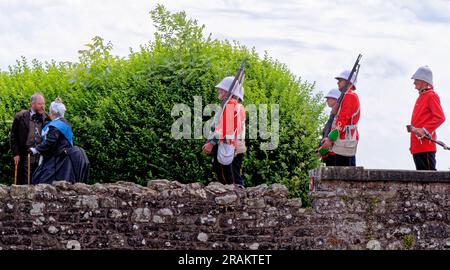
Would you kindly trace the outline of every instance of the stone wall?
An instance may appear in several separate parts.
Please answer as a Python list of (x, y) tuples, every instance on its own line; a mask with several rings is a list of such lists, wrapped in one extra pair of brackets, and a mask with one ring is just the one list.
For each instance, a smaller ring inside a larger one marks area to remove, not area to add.
[(354, 249), (450, 249), (450, 172), (444, 172), (392, 170), (365, 170), (361, 167), (351, 168), (327, 167), (310, 172), (312, 179), (313, 216), (322, 216), (331, 227), (332, 235), (326, 238), (327, 243), (325, 248)]
[(212, 183), (205, 187), (197, 183), (187, 185), (163, 180), (150, 181), (146, 187), (124, 182), (90, 185), (57, 182), (53, 185), (23, 186), (0, 186), (0, 249), (229, 249), (252, 250), (279, 249), (450, 249), (450, 172), (381, 171), (359, 168), (336, 168), (328, 167), (311, 171), (312, 208), (302, 208), (300, 199), (288, 199), (286, 187), (277, 184), (243, 188)]

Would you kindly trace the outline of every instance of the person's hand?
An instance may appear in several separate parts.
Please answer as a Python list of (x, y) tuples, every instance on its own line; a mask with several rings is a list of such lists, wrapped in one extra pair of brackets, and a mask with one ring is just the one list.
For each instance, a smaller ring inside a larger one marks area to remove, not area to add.
[(212, 143), (207, 143), (202, 147), (202, 151), (206, 153), (206, 154), (210, 154), (212, 153), (213, 145)]
[(322, 143), (321, 148), (328, 149), (326, 150), (331, 150), (332, 146), (332, 142), (329, 138), (325, 137), (327, 138), (322, 139)]
[(15, 165), (19, 165), (18, 164), (20, 160), (20, 156), (19, 155), (15, 155), (17, 156), (14, 156), (14, 159), (13, 157)]
[(420, 139), (424, 138), (426, 134), (424, 130), (422, 128), (418, 128), (414, 127), (412, 128), (412, 132), (414, 132), (418, 139)]
[(316, 149), (316, 154), (315, 152), (316, 157), (321, 158), (322, 158), (322, 156), (319, 151), (320, 149), (320, 147)]
[(29, 148), (28, 151), (30, 153), (33, 155), (38, 154), (36, 153), (40, 153), (35, 149), (37, 148), (31, 147), (33, 148)]

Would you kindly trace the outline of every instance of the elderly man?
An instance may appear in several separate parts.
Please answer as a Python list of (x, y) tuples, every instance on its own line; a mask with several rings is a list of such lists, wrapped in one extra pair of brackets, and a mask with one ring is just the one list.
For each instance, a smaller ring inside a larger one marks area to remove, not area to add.
[(436, 161), (435, 156), (437, 143), (424, 139), (426, 134), (433, 139), (436, 139), (436, 130), (445, 120), (445, 116), (441, 106), (439, 97), (434, 90), (433, 83), (433, 77), (431, 69), (427, 66), (423, 66), (418, 69), (412, 77), (414, 81), (415, 88), (418, 92), (419, 96), (416, 101), (412, 115), (411, 122), (412, 128), (410, 138), (410, 150), (417, 170), (436, 170)]
[(16, 184), (27, 184), (38, 165), (38, 160), (39, 156), (30, 156), (29, 164), (30, 170), (28, 173), (28, 163), (27, 150), (31, 147), (35, 147), (41, 143), (42, 139), (40, 134), (44, 124), (49, 120), (45, 112), (45, 100), (42, 93), (34, 93), (30, 99), (30, 109), (21, 111), (16, 114), (14, 118), (10, 134), (10, 146), (13, 156), (15, 165), (17, 169), (17, 177)]

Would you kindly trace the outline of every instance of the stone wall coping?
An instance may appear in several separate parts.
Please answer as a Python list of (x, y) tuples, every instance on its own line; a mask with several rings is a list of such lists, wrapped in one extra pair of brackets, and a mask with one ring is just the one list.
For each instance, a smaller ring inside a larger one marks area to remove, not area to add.
[(364, 167), (320, 167), (309, 171), (309, 176), (315, 180), (330, 180), (349, 181), (370, 182), (389, 181), (412, 182), (427, 182), (450, 183), (450, 171), (427, 171), (405, 170), (396, 170), (374, 169), (364, 169)]

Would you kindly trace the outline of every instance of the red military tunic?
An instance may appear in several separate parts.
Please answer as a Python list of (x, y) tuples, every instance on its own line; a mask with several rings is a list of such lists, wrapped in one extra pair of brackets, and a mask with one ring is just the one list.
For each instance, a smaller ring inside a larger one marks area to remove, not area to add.
[[(435, 91), (431, 88), (418, 94), (419, 96), (416, 101), (411, 120), (411, 125), (417, 128), (425, 128), (431, 135), (433, 139), (436, 139), (436, 130), (445, 120), (445, 116), (441, 106), (439, 97)], [(413, 131), (410, 136), (411, 140), (410, 149), (411, 153), (414, 154), (426, 152), (436, 152), (436, 144), (426, 139), (419, 140)]]
[(217, 138), (219, 143), (223, 143), (225, 139), (236, 148), (237, 146), (237, 140), (241, 138), (244, 139), (245, 137), (245, 128), (246, 114), (244, 106), (236, 99), (232, 98), (228, 102), (223, 111), (222, 117), (220, 118), (219, 123), (215, 132), (215, 138)]
[(359, 140), (359, 134), (357, 129), (357, 125), (360, 118), (360, 106), (359, 99), (357, 95), (354, 91), (350, 89), (345, 94), (343, 98), (340, 110), (337, 115), (332, 129), (337, 129), (339, 132), (339, 139), (345, 139), (347, 134), (347, 137), (351, 137), (356, 134), (356, 140), (360, 141)]

